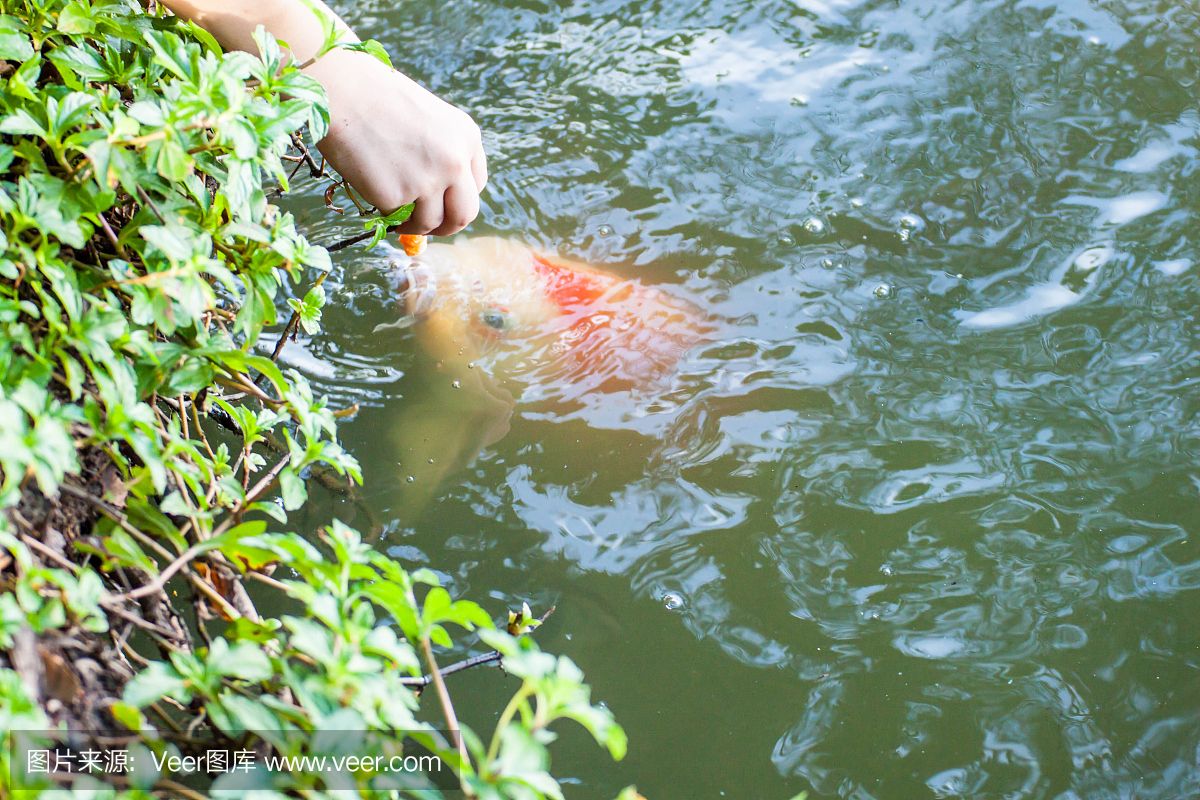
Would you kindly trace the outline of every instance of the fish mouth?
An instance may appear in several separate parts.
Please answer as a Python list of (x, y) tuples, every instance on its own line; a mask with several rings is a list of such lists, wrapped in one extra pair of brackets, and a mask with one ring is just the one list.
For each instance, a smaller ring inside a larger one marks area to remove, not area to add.
[(400, 277), (399, 296), (410, 316), (417, 322), (427, 319), (434, 309), (437, 291), (436, 281), (431, 271), (424, 265), (413, 259), (401, 267)]

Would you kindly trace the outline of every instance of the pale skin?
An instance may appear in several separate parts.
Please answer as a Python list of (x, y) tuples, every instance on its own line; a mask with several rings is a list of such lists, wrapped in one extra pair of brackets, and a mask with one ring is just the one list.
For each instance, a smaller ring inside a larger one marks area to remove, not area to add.
[(324, 86), (330, 103), (330, 130), (317, 146), (328, 161), (366, 201), (386, 213), (414, 201), (413, 216), (398, 229), (403, 233), (445, 236), (464, 229), (479, 213), (479, 195), (487, 181), (486, 159), (479, 129), (471, 117), (368, 54), (337, 49), (313, 60), (325, 41), (322, 26), (315, 13), (327, 14), (343, 32), (342, 41), (359, 41), (350, 28), (322, 3), (297, 0), (164, 0), (165, 7), (207, 29), (225, 49), (258, 52), (252, 34), (259, 24), (289, 46), (294, 62), (306, 65), (303, 70)]

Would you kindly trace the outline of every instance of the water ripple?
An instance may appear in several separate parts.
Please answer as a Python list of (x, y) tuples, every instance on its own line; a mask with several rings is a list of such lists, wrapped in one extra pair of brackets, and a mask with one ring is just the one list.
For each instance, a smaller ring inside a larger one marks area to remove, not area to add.
[[(700, 307), (715, 328), (662, 383), (644, 391), (586, 392), (588, 376), (532, 384), (513, 411), (510, 431), (439, 488), (425, 517), (408, 521), (385, 431), (420, 394), (419, 352), (405, 332), (373, 333), (398, 314), (383, 262), (346, 252), (339, 257), (322, 338), (287, 346), (284, 357), (340, 402), (365, 408), (345, 429), (346, 445), (367, 463), (368, 498), (389, 521), (387, 547), (453, 571), (454, 588), (488, 587), (581, 609), (572, 638), (551, 643), (585, 665), (641, 747), (669, 741), (672, 757), (630, 755), (630, 776), (651, 797), (713, 794), (713, 769), (737, 762), (741, 796), (1102, 798), (1200, 795), (1200, 635), (1192, 623), (1200, 598), (1198, 277), (1200, 16), (1190, 3), (916, 0), (901, 7), (865, 0), (502, 2), (482, 0), (405, 7), (369, 0), (346, 10), (353, 24), (385, 42), (420, 79), (472, 111), (485, 128), (493, 175), (475, 233), (495, 232), (656, 285)], [(581, 774), (580, 796), (599, 796), (613, 769), (586, 750), (566, 748)], [(716, 685), (723, 704), (748, 711), (736, 737), (719, 730)], [(632, 680), (626, 667), (648, 652), (662, 673)], [(320, 219), (316, 195), (298, 203), (298, 220)]]

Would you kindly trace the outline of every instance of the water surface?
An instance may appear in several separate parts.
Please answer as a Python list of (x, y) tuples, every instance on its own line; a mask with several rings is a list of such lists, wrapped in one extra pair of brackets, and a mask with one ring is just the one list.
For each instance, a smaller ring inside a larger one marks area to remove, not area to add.
[[(472, 113), (484, 129), (492, 177), (474, 233), (506, 235), (654, 284), (705, 309), (717, 330), (659, 386), (594, 395), (536, 383), (518, 395), (509, 433), (435, 488), (424, 514), (405, 514), (395, 425), (429, 380), (410, 336), (372, 332), (398, 314), (379, 253), (341, 252), (321, 337), (286, 348), (284, 356), (342, 404), (361, 404), (343, 439), (366, 467), (365, 497), (385, 527), (381, 548), (442, 571), (454, 589), (490, 605), (559, 606), (538, 640), (578, 662), (631, 735), (630, 757), (615, 766), (580, 734), (565, 731), (554, 761), (571, 797), (607, 798), (632, 781), (650, 798), (922, 797), (1175, 798), (1200, 794), (1200, 422), (1200, 340), (1199, 12), (1195, 2), (877, 1), (727, 2), (476, 0), (431, 4), (374, 1), (340, 5), (359, 33), (380, 39), (409, 73)], [(468, 721), (488, 730), (514, 683), (492, 671), (454, 678)], [(311, 193), (300, 201), (302, 222), (317, 242), (344, 234)], [(365, 524), (351, 504), (330, 496), (322, 510)]]

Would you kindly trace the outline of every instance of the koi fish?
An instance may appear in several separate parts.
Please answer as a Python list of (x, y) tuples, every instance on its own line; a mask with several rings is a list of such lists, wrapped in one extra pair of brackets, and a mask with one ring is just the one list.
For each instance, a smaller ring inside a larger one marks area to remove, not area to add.
[(541, 397), (570, 402), (587, 394), (647, 389), (669, 376), (675, 364), (713, 329), (693, 304), (647, 284), (541, 252), (510, 240), (488, 237), (430, 243), (399, 267), (404, 324), (411, 328), (426, 358), (418, 362), (420, 394), (406, 401), (404, 419), (396, 421), (406, 506), (418, 513), (439, 483), (507, 433), (517, 395), (533, 386)]
[(423, 349), (441, 362), (447, 372), (461, 372), (453, 365), (483, 362), (495, 378), (580, 385), (583, 390), (640, 387), (665, 374), (686, 351), (704, 336), (705, 320), (694, 305), (653, 287), (576, 262), (543, 253), (511, 240), (488, 237), (430, 244), (405, 267), (404, 305)]

